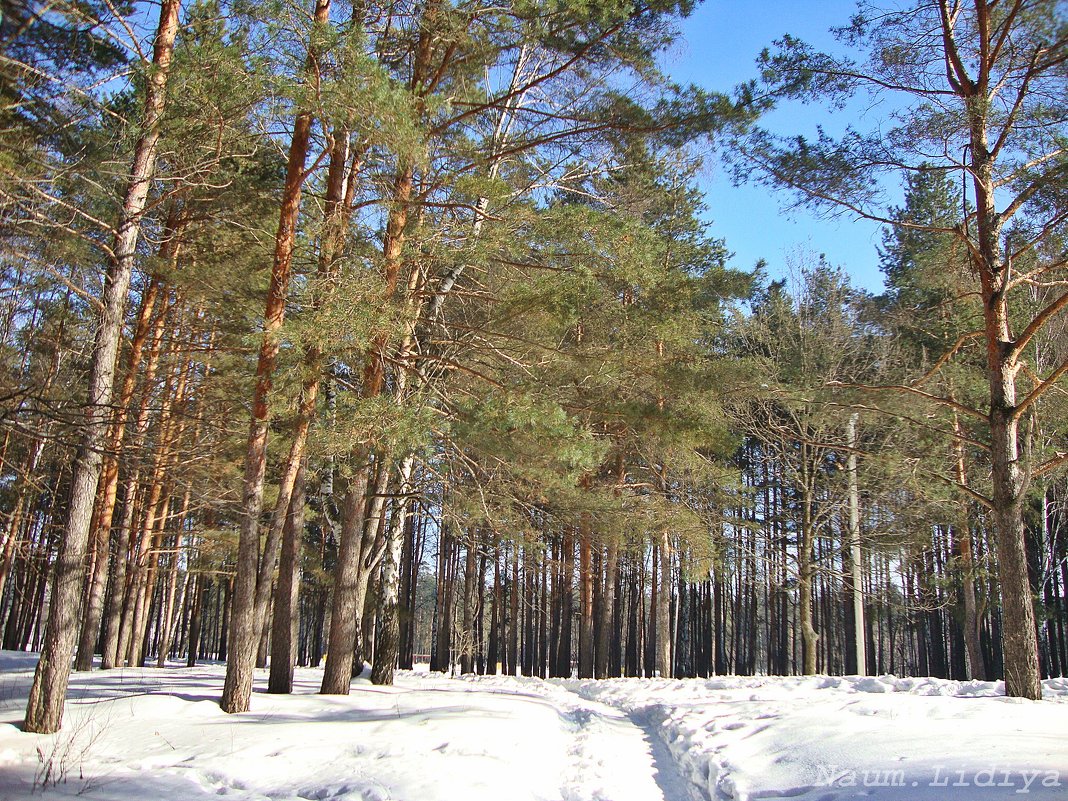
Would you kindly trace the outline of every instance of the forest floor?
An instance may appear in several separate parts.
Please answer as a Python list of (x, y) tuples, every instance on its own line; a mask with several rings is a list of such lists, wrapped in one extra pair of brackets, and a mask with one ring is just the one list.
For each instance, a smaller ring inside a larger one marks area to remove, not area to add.
[(359, 678), (348, 697), (316, 695), (321, 671), (298, 669), (296, 693), (288, 697), (261, 693), (267, 675), (258, 671), (251, 712), (227, 717), (216, 705), (225, 672), (222, 665), (114, 670), (73, 675), (63, 730), (55, 736), (25, 734), (18, 729), (34, 665), (34, 655), (0, 652), (0, 798), (185, 799), (209, 798), (340, 801), (748, 801), (771, 799), (909, 801), (1068, 798), (1068, 679), (1045, 681), (1046, 701), (1007, 700), (999, 683), (859, 677), (726, 677), (707, 680), (546, 681), (509, 677), (449, 677), (404, 672), (393, 687), (376, 687)]

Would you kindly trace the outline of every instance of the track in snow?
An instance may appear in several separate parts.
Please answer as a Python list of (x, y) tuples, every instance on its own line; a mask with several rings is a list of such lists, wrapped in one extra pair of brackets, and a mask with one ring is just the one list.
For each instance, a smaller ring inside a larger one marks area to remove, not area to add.
[(664, 797), (664, 801), (709, 801), (699, 788), (685, 776), (655, 727), (651, 725), (646, 715), (636, 712), (629, 715), (631, 722), (643, 731), (645, 738), (649, 745), (655, 771), (654, 778)]

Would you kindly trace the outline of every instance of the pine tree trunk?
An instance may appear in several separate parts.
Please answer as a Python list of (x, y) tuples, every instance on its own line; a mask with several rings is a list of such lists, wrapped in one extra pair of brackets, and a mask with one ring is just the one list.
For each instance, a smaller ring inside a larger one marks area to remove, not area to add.
[(579, 555), (580, 615), (578, 665), (578, 678), (592, 678), (594, 674), (595, 641), (594, 636), (594, 602), (592, 552), (591, 534), (588, 520), (583, 520), (580, 531)]
[[(561, 585), (559, 593), (561, 611), (560, 616), (560, 632), (554, 676), (561, 678), (570, 678), (572, 673), (572, 636), (573, 614), (574, 546), (573, 530), (569, 527), (564, 533), (561, 554)], [(525, 561), (529, 554), (524, 553)]]
[(272, 619), (270, 671), (268, 686), (268, 693), (287, 694), (292, 692), (296, 649), (296, 640), (299, 617), (299, 575), (301, 543), (304, 531), (305, 483), (305, 465), (302, 461), (292, 492), (282, 541)]
[(655, 614), (656, 626), (656, 670), (662, 678), (670, 678), (672, 674), (672, 629), (671, 620), (672, 550), (670, 534), (665, 531), (661, 533), (659, 544), (660, 560)]
[(191, 668), (195, 666), (197, 662), (201, 643), (203, 620), (203, 606), (204, 598), (210, 588), (210, 581), (206, 581), (203, 575), (199, 574), (195, 578), (190, 614), (186, 666)]
[(813, 624), (813, 601), (815, 568), (814, 549), (813, 491), (811, 487), (811, 468), (808, 455), (808, 446), (802, 442), (801, 449), (802, 468), (801, 473), (801, 529), (798, 550), (799, 582), (799, 623), (802, 640), (802, 671), (804, 675), (814, 675), (817, 670), (817, 651), (819, 636)]
[(494, 675), (498, 673), (501, 654), (501, 619), (502, 615), (501, 558), (499, 540), (495, 534), (493, 552), (493, 589), (491, 599), (490, 624), (490, 634), (488, 644), (487, 673)]
[(998, 576), (1001, 587), (1003, 616), (1002, 627), (1004, 670), (1007, 696), (1037, 700), (1042, 697), (1035, 617), (1028, 573), (1023, 515), (1022, 479), (1018, 465), (1017, 424), (1010, 410), (1014, 403), (1014, 387), (1009, 379), (999, 382), (993, 394), (999, 396), (991, 411), (992, 451), (995, 516), (997, 527), (997, 554)]
[(509, 605), (509, 617), (507, 649), (507, 667), (504, 673), (511, 675), (517, 675), (519, 636), (519, 593), (520, 589), (519, 580), (520, 571), (519, 558), (519, 543), (512, 543), (512, 558)]
[[(301, 389), (297, 418), (294, 428), (289, 452), (278, 486), (278, 493), (264, 542), (257, 575), (255, 597), (255, 631), (264, 633), (280, 542), (290, 513), (292, 495), (303, 460), (311, 425), (314, 418), (324, 366), (324, 356), (319, 347), (314, 345), (306, 350), (303, 361), (305, 374)], [(343, 249), (349, 215), (344, 199), (348, 182), (352, 177), (349, 173), (349, 130), (339, 126), (333, 130), (333, 143), (328, 173), (322, 242), (319, 255), (318, 276), (328, 281), (336, 272), (336, 261)], [(321, 305), (323, 298), (313, 298), (313, 306)], [(353, 170), (358, 169), (359, 159), (353, 162)]]
[(475, 643), (475, 602), (477, 553), (474, 546), (475, 540), (474, 532), (470, 531), (466, 549), (462, 606), (462, 636), (460, 644), (460, 670), (462, 674), (468, 674), (473, 672), (473, 662)]
[(168, 474), (188, 417), (183, 414), (176, 417), (175, 412), (186, 402), (186, 392), (192, 364), (185, 360), (178, 368), (178, 377), (173, 386), (168, 380), (158, 421), (160, 432), (156, 448), (148, 499), (145, 504), (144, 521), (128, 605), (120, 630), (119, 657), (126, 656), (128, 665), (141, 665), (147, 610), (153, 595), (155, 574), (159, 559), (159, 548), (169, 515), (171, 480)]
[[(975, 246), (969, 251), (981, 284), (987, 357), (993, 512), (997, 529), (997, 566), (1002, 598), (1004, 674), (1007, 696), (1040, 699), (1042, 695), (1035, 615), (1027, 566), (1023, 512), (1026, 479), (1021, 469), (1018, 434), (1019, 410), (1017, 406), (1015, 378), (1020, 367), (1010, 326), (1007, 281), (1010, 270), (1005, 266), (1001, 240), (1002, 219), (995, 206), (995, 165), (986, 130), (992, 108), (984, 82), (958, 81), (958, 92), (964, 100), (970, 125), (970, 174), (975, 197)], [(979, 65), (981, 75), (990, 66), (984, 62)], [(952, 29), (945, 30), (946, 38), (952, 38)], [(990, 31), (982, 30), (980, 36), (988, 36)]]
[(599, 629), (595, 671), (596, 678), (607, 678), (610, 674), (610, 652), (612, 648), (613, 635), (617, 633), (616, 608), (616, 590), (618, 571), (618, 546), (614, 538), (607, 545), (607, 553)]
[(399, 664), (401, 668), (411, 670), (414, 666), (414, 645), (416, 633), (416, 604), (419, 566), (422, 549), (425, 519), (417, 516), (414, 509), (408, 518), (401, 561), (401, 576), (400, 595), (403, 605), (399, 615)]
[[(115, 553), (115, 566), (104, 604), (104, 641), (101, 664), (101, 669), (110, 669), (118, 664), (120, 657), (119, 645), (124, 603), (127, 593), (128, 566), (130, 562), (131, 535), (136, 514), (144, 447), (151, 417), (151, 404), (155, 390), (155, 376), (159, 363), (169, 310), (169, 303), (160, 309), (152, 328), (148, 357), (146, 361), (138, 411), (134, 423), (134, 437), (130, 450), (134, 455), (132, 473), (127, 477), (123, 500), (123, 515), (120, 522)], [(168, 382), (167, 388), (168, 394), (173, 386)]]
[(157, 653), (157, 667), (163, 668), (169, 651), (176, 621), (174, 617), (179, 560), (179, 555), (182, 548), (182, 536), (181, 532), (188, 514), (190, 499), (190, 490), (186, 489), (181, 510), (178, 515), (178, 530), (173, 537), (173, 546), (168, 567), (167, 585), (160, 615), (160, 635)]
[(148, 74), (142, 130), (135, 152), (104, 290), (102, 317), (97, 332), (90, 371), (86, 423), (74, 470), (68, 516), (55, 566), (51, 601), (43, 647), (29, 696), (24, 729), (29, 732), (52, 733), (60, 728), (74, 649), (78, 635), (84, 580), (84, 564), (94, 503), (102, 465), (101, 445), (107, 431), (118, 347), (142, 219), (154, 174), (161, 121), (166, 103), (167, 82), (178, 24), (179, 0), (162, 0), (154, 45), (152, 67)]
[[(242, 513), (230, 623), (226, 677), (220, 703), (222, 710), (231, 713), (247, 711), (251, 699), (253, 670), (260, 631), (256, 619), (258, 581), (261, 567), (259, 532), (266, 467), (269, 424), (268, 400), (280, 345), (279, 332), (284, 320), (296, 231), (313, 119), (311, 112), (302, 112), (296, 116), (288, 154), (286, 177), (281, 201), (270, 284), (264, 315), (264, 329), (258, 357), (245, 465), (242, 500)], [(317, 0), (314, 17), (316, 25), (329, 23), (330, 0)], [(310, 78), (317, 66), (313, 47), (305, 69)], [(265, 555), (265, 561), (275, 559), (274, 553)]]
[(321, 693), (348, 695), (352, 678), (354, 649), (358, 632), (358, 621), (362, 614), (368, 576), (360, 566), (364, 521), (364, 503), (368, 473), (367, 465), (359, 468), (351, 479), (343, 501), (341, 532), (334, 584), (334, 597), (331, 609), (327, 656), (321, 688)]
[(91, 527), (93, 548), (97, 556), (93, 567), (75, 663), (75, 670), (90, 670), (96, 643), (99, 638), (109, 563), (110, 533), (117, 497), (120, 452), (125, 435), (126, 421), (133, 396), (145, 342), (150, 331), (150, 320), (161, 283), (153, 279), (144, 293), (131, 344), (130, 362), (116, 406), (115, 417), (112, 423), (107, 450), (108, 456), (105, 462), (98, 492), (97, 510)]
[[(126, 426), (146, 345), (153, 331), (152, 318), (163, 283), (158, 277), (152, 276), (143, 294), (131, 341), (129, 361), (123, 383), (115, 404), (114, 418), (111, 423), (102, 475), (97, 495), (97, 508), (91, 530), (94, 550), (98, 555), (92, 573), (75, 665), (75, 670), (90, 670), (95, 645), (99, 637), (104, 608), (104, 597), (108, 576), (110, 535), (118, 492), (119, 463), (126, 432)], [(184, 224), (177, 204), (172, 203), (166, 222), (164, 238), (158, 253), (159, 259), (174, 268), (179, 254), (181, 234)], [(152, 384), (146, 370), (146, 386)], [(166, 315), (161, 313), (160, 322)]]

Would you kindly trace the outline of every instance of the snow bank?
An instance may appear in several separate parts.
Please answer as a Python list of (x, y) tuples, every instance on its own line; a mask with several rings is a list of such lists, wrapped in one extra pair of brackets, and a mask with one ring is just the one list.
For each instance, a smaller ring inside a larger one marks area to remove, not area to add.
[(570, 681), (563, 684), (583, 697), (614, 705), (656, 727), (684, 771), (709, 799), (799, 798), (832, 801), (863, 798), (902, 801), (996, 799), (1063, 799), (1068, 797), (1068, 683), (1063, 679), (1045, 681), (1046, 701), (1032, 702), (1005, 698), (1002, 682), (958, 682), (926, 678), (818, 677), (726, 677), (707, 680), (650, 680)]

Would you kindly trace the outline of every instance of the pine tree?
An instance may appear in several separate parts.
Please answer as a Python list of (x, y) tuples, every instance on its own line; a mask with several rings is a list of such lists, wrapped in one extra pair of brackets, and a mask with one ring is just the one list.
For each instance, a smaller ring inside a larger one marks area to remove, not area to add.
[[(1056, 385), (1068, 366), (1056, 365), (1018, 387), (1021, 366), (1037, 333), (1068, 305), (1068, 294), (1059, 295), (1015, 324), (1012, 318), (1013, 298), (1035, 283), (1051, 279), (1064, 268), (1063, 257), (1043, 250), (1041, 243), (1058, 234), (1060, 219), (1051, 203), (1061, 190), (1058, 142), (1065, 122), (1051, 110), (1066, 92), (1061, 71), (1066, 46), (1062, 10), (1055, 2), (954, 5), (942, 0), (876, 15), (863, 8), (839, 34), (852, 51), (869, 55), (866, 63), (819, 53), (791, 37), (783, 38), (776, 53), (766, 53), (762, 62), (772, 91), (782, 97), (826, 98), (838, 103), (860, 91), (904, 103), (893, 130), (866, 134), (850, 129), (838, 139), (823, 132), (815, 139), (778, 140), (766, 132), (755, 133), (743, 147), (769, 182), (798, 191), (803, 198), (825, 208), (845, 208), (876, 220), (890, 221), (878, 177), (935, 168), (963, 177), (969, 191), (969, 207), (952, 228), (936, 226), (932, 232), (954, 235), (968, 253), (972, 287), (982, 300), (987, 392), (981, 408), (942, 396), (927, 398), (983, 424), (990, 449), (993, 478), (989, 497), (981, 495), (997, 520), (997, 557), (1004, 621), (1005, 677), (1009, 696), (1041, 697), (1034, 611), (1027, 571), (1023, 511), (1029, 482), (1057, 468), (1064, 460), (1056, 456), (1040, 464), (1023, 464), (1020, 425), (1035, 403)], [(1038, 264), (1023, 266), (1032, 246), (1047, 255)], [(1011, 197), (1002, 199), (995, 189), (1012, 185)], [(902, 390), (921, 397), (930, 395), (914, 386)], [(932, 164), (933, 151), (947, 155)]]

